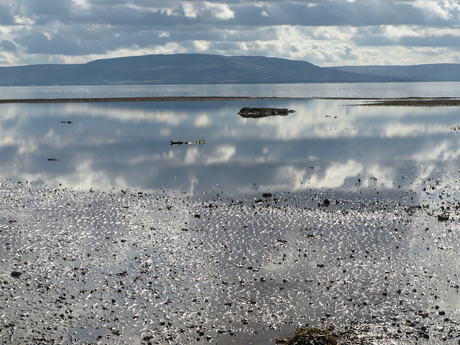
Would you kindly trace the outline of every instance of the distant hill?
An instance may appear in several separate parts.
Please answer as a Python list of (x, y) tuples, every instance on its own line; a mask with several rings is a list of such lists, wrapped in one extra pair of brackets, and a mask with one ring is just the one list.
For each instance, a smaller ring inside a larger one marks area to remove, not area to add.
[(460, 81), (460, 64), (425, 64), (421, 65), (397, 66), (342, 66), (329, 68), (332, 70), (338, 70), (346, 72), (357, 73), (362, 74), (367, 76), (371, 75), (376, 76), (384, 76), (392, 78), (401, 78), (410, 81)]
[(358, 73), (330, 68), (322, 68), (305, 61), (295, 61), (286, 59), (248, 56), (231, 57), (227, 56), (198, 54), (176, 54), (172, 55), (149, 55), (96, 60), (85, 64), (52, 64), (6, 67), (0, 67), (0, 86), (49, 85), (97, 85), (120, 84), (210, 84), (233, 83), (280, 83), (365, 82), (406, 81), (402, 77), (395, 75), (389, 76), (374, 74), (364, 75), (362, 71)]

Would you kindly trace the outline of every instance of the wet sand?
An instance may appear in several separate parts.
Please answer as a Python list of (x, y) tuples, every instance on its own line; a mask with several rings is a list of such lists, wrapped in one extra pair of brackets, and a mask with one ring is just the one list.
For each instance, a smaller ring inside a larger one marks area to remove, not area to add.
[(361, 101), (365, 103), (355, 104), (362, 106), (406, 106), (427, 107), (450, 106), (460, 106), (460, 99), (448, 97), (436, 98), (424, 98), (420, 97), (400, 98), (332, 98), (310, 97), (217, 97), (213, 96), (187, 97), (171, 97), (124, 97), (102, 98), (64, 98), (42, 99), (1, 99), (0, 104), (9, 103), (84, 103), (107, 102), (157, 102), (172, 101), (176, 102), (181, 101), (225, 101), (248, 100), (297, 100), (306, 99), (348, 100), (357, 101)]
[(349, 344), (457, 344), (460, 339), (458, 313), (458, 272), (459, 214), (452, 212), (448, 220), (439, 218), (437, 208), (413, 205), (410, 194), (402, 192), (397, 198), (377, 203), (373, 200), (364, 200), (360, 193), (350, 194), (348, 199), (308, 208), (303, 200), (317, 201), (320, 195), (290, 193), (268, 196), (261, 200), (245, 199), (234, 201), (217, 196), (207, 200), (161, 191), (157, 195), (138, 192), (111, 193), (57, 189), (1, 180), (0, 185), (0, 287), (0, 316), (0, 340), (9, 344), (83, 344), (100, 342), (114, 344), (246, 344), (273, 344), (277, 338), (293, 336), (295, 327), (300, 324), (326, 329), (333, 325), (350, 339), (361, 342), (341, 342)]

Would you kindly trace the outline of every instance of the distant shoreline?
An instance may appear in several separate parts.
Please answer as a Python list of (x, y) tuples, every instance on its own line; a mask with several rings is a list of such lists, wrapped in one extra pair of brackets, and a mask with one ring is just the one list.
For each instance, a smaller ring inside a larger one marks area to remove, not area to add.
[(446, 97), (432, 97), (386, 98), (368, 98), (346, 97), (327, 97), (323, 98), (319, 97), (241, 97), (201, 96), (194, 97), (192, 96), (181, 97), (177, 96), (167, 96), (165, 97), (119, 97), (97, 98), (65, 98), (25, 99), (0, 99), (0, 104), (17, 103), (85, 103), (108, 102), (163, 102), (168, 101), (172, 102), (191, 101), (225, 101), (248, 100), (306, 100), (313, 99), (336, 100), (343, 100), (362, 101), (365, 103), (353, 104), (359, 106), (408, 106), (425, 107), (448, 106), (460, 106), (460, 98)]
[(167, 96), (163, 97), (159, 96), (155, 97), (117, 97), (95, 98), (66, 98), (44, 99), (1, 99), (0, 103), (82, 103), (105, 102), (157, 102), (172, 101), (176, 102), (183, 101), (221, 101), (244, 100), (266, 100), (299, 99), (310, 99), (308, 98), (301, 98), (295, 97), (291, 98), (281, 97), (235, 97), (207, 96)]

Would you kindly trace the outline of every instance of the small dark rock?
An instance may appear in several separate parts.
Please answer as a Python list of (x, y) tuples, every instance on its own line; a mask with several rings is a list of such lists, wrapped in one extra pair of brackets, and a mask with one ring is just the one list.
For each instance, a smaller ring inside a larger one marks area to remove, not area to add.
[(21, 272), (14, 271), (12, 272), (11, 273), (11, 277), (15, 278), (19, 278), (22, 274)]
[(437, 219), (440, 222), (444, 222), (449, 220), (449, 216), (447, 215), (439, 215), (438, 214)]

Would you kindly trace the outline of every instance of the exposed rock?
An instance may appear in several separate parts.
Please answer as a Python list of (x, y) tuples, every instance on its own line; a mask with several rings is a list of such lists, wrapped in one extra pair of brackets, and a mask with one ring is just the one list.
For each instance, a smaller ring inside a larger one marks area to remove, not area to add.
[(185, 141), (172, 140), (171, 143), (171, 145), (175, 146), (180, 145), (184, 145), (201, 144), (205, 144), (205, 140), (191, 141)]
[(245, 107), (240, 110), (238, 114), (243, 117), (246, 118), (257, 118), (271, 116), (285, 116), (289, 114), (289, 113), (293, 113), (296, 111), (292, 110), (289, 110), (285, 108), (249, 108)]
[(19, 278), (22, 274), (21, 272), (14, 271), (12, 272), (11, 273), (11, 277), (15, 278)]

